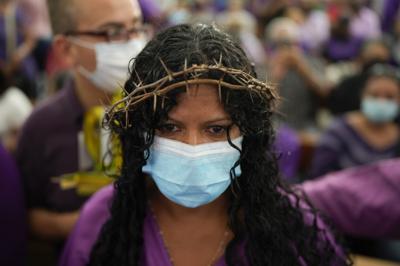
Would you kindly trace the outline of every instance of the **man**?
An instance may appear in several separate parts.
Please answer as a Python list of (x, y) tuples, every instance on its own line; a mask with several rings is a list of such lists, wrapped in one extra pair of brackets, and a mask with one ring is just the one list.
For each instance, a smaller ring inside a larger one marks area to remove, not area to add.
[(81, 134), (86, 113), (96, 106), (109, 103), (111, 97), (126, 80), (129, 61), (144, 47), (146, 38), (143, 32), (141, 10), (136, 0), (51, 0), (48, 2), (54, 36), (53, 49), (60, 62), (72, 70), (72, 80), (59, 93), (39, 106), (25, 124), (20, 139), (17, 154), (18, 163), (24, 179), (28, 209), (28, 217), (31, 231), (36, 236), (43, 239), (62, 240), (66, 238), (77, 220), (79, 209), (87, 197), (78, 194), (75, 188), (62, 187), (54, 180), (65, 174), (80, 173), (93, 169), (87, 154), (87, 132)]

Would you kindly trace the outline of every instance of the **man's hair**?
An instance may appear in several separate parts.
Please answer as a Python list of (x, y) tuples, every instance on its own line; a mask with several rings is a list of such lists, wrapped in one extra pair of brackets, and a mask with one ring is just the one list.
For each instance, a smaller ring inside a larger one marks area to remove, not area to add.
[(62, 34), (68, 31), (75, 30), (76, 26), (77, 9), (75, 5), (76, 0), (47, 0), (49, 13), (53, 34)]

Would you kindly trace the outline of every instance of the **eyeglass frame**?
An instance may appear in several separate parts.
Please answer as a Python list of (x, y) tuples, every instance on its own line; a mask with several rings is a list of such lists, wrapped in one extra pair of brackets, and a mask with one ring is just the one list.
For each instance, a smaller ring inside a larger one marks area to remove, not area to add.
[[(129, 29), (127, 29), (124, 27), (115, 28), (111, 29), (98, 30), (76, 31), (73, 30), (65, 32), (64, 35), (69, 36), (76, 36), (85, 35), (95, 37), (103, 37), (105, 38), (107, 42), (119, 41), (124, 40), (129, 40), (131, 35), (135, 33), (143, 33), (147, 34), (149, 33), (149, 29), (150, 28), (145, 25), (139, 27), (135, 26)], [(118, 38), (113, 39), (113, 34), (109, 32), (112, 30), (116, 30), (117, 28), (120, 32), (119, 33), (114, 35)]]

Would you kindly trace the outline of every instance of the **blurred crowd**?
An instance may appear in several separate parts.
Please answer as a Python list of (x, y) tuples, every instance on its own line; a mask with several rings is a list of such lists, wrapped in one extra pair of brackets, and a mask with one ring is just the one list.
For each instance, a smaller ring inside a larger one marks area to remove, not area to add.
[[(400, 153), (399, 109), (400, 93), (400, 1), (396, 0), (140, 0), (147, 35), (157, 32), (169, 26), (184, 23), (214, 23), (237, 39), (253, 62), (259, 78), (275, 85), (281, 97), (276, 118), (276, 149), (283, 177), (293, 184), (320, 177), (331, 172), (397, 157)], [(71, 75), (65, 62), (58, 57), (59, 52), (53, 45), (54, 30), (51, 26), (46, 0), (0, 0), (0, 162), (8, 165), (7, 170), (0, 167), (0, 171), (19, 172), (13, 161), (18, 160), (19, 139), (26, 120), (34, 110), (50, 99), (68, 83)], [(22, 144), (38, 147), (28, 135)], [(1, 179), (0, 191), (8, 190)], [(94, 151), (89, 149), (89, 156), (99, 152), (100, 148)], [(16, 180), (15, 187), (23, 187)], [(60, 130), (55, 121), (54, 130)], [(31, 151), (31, 156), (35, 157), (35, 151)], [(53, 121), (41, 121), (48, 124)], [(69, 211), (75, 207), (66, 207)], [(67, 174), (60, 171), (58, 175)], [(27, 214), (20, 212), (21, 217)]]

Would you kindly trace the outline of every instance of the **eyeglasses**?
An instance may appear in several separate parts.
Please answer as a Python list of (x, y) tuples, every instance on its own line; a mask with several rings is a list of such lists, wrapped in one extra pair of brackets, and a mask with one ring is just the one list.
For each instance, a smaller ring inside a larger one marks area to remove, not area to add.
[(132, 36), (136, 36), (142, 34), (146, 35), (149, 34), (149, 28), (145, 26), (135, 27), (128, 29), (122, 26), (120, 27), (110, 27), (106, 29), (102, 30), (86, 31), (67, 31), (64, 35), (71, 36), (75, 36), (84, 35), (96, 37), (102, 37), (108, 42), (127, 40), (129, 40)]

